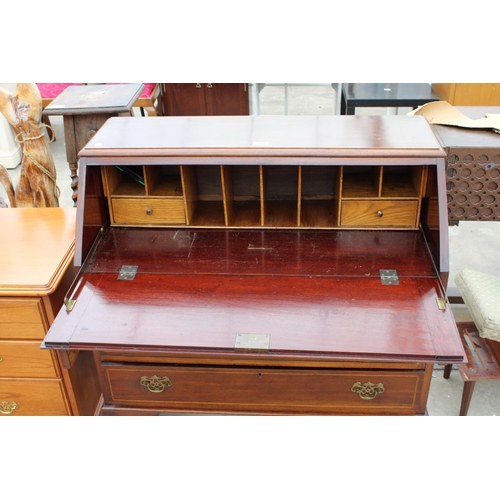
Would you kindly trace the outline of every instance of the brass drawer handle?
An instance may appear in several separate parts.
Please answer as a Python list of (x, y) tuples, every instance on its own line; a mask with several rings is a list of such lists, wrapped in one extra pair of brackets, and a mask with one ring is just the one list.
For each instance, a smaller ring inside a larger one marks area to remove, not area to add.
[(377, 216), (379, 217), (383, 217), (383, 212), (379, 210), (378, 212), (377, 210)]
[(383, 384), (381, 383), (374, 384), (370, 382), (363, 384), (361, 382), (357, 382), (352, 386), (351, 391), (358, 394), (361, 399), (367, 400), (371, 400), (375, 398), (378, 394), (382, 394), (385, 390)]
[(202, 87), (201, 83), (196, 83), (195, 87), (197, 88), (201, 88)]
[(5, 414), (9, 414), (13, 413), (17, 408), (18, 410), (18, 406), (16, 402), (9, 403), (3, 400), (0, 404), (0, 413)]
[(3, 359), (0, 355), (0, 362), (4, 361), (3, 360)]
[(151, 377), (143, 376), (140, 382), (141, 385), (147, 387), (150, 392), (157, 393), (163, 392), (165, 388), (172, 386), (171, 380), (166, 376), (161, 378), (155, 375)]

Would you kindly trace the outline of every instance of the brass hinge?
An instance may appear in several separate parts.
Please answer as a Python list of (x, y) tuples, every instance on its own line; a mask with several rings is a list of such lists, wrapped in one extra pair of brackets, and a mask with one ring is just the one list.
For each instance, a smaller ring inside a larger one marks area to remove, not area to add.
[(387, 285), (399, 285), (399, 281), (397, 271), (395, 270), (381, 270), (379, 271), (382, 284)]
[(438, 309), (443, 310), (447, 309), (446, 308), (446, 301), (447, 303), (446, 297), (440, 297), (436, 298)]
[(65, 297), (64, 300), (64, 304), (67, 311), (71, 311), (76, 303), (76, 300)]
[(122, 266), (117, 278), (119, 280), (133, 280), (135, 277), (139, 266), (135, 266), (125, 265), (123, 266)]

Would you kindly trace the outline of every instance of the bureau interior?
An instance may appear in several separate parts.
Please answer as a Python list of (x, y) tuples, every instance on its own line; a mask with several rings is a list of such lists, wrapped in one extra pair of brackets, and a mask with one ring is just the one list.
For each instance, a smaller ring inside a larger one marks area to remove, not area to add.
[(111, 225), (138, 226), (163, 226), (182, 225), (196, 227), (327, 228), (350, 227), (363, 227), (418, 228), (420, 208), (426, 187), (428, 166), (422, 165), (242, 165), (107, 165), (102, 167), (102, 179), (111, 217)]

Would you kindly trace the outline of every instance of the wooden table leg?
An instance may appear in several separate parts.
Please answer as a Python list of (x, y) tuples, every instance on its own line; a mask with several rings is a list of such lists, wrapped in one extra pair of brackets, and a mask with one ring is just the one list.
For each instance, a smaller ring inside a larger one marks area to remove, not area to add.
[(66, 154), (70, 172), (72, 193), (72, 197), (75, 208), (77, 203), (78, 171), (78, 154), (77, 141), (75, 135), (75, 121), (73, 115), (64, 115), (63, 123), (64, 125), (64, 131), (66, 146)]
[(453, 365), (449, 364), (450, 365), (445, 365), (443, 376), (445, 379), (449, 379), (449, 377), (450, 377)]
[(476, 382), (474, 381), (465, 381), (464, 385), (461, 404), (459, 416), (466, 416), (468, 411), (469, 406)]

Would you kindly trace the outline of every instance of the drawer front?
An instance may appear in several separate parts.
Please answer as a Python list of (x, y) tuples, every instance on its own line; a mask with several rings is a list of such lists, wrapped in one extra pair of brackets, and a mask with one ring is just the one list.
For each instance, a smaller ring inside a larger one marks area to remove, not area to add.
[(0, 416), (62, 416), (70, 414), (65, 399), (62, 384), (59, 380), (35, 380), (31, 379), (19, 380), (0, 379)]
[(46, 332), (46, 327), (44, 323), (44, 311), (41, 299), (33, 298), (0, 298), (0, 339), (34, 339), (43, 340)]
[(417, 221), (418, 201), (387, 201), (342, 201), (341, 222), (341, 226), (355, 226), (360, 227), (364, 226), (377, 227), (389, 226), (392, 227), (416, 227)]
[(31, 378), (35, 377), (44, 378), (51, 378), (58, 377), (54, 365), (52, 355), (50, 351), (40, 349), (40, 341), (0, 341), (0, 377), (24, 377)]
[(113, 220), (115, 224), (142, 224), (147, 225), (152, 224), (156, 225), (169, 224), (182, 224), (186, 223), (184, 202), (183, 198), (173, 199), (124, 198), (112, 198), (112, 204)]
[(203, 367), (181, 367), (118, 365), (103, 365), (103, 388), (105, 404), (133, 407), (151, 407), (184, 410), (221, 412), (326, 414), (331, 413), (416, 413), (425, 409), (419, 407), (424, 376), (424, 371), (395, 371), (271, 369)]

